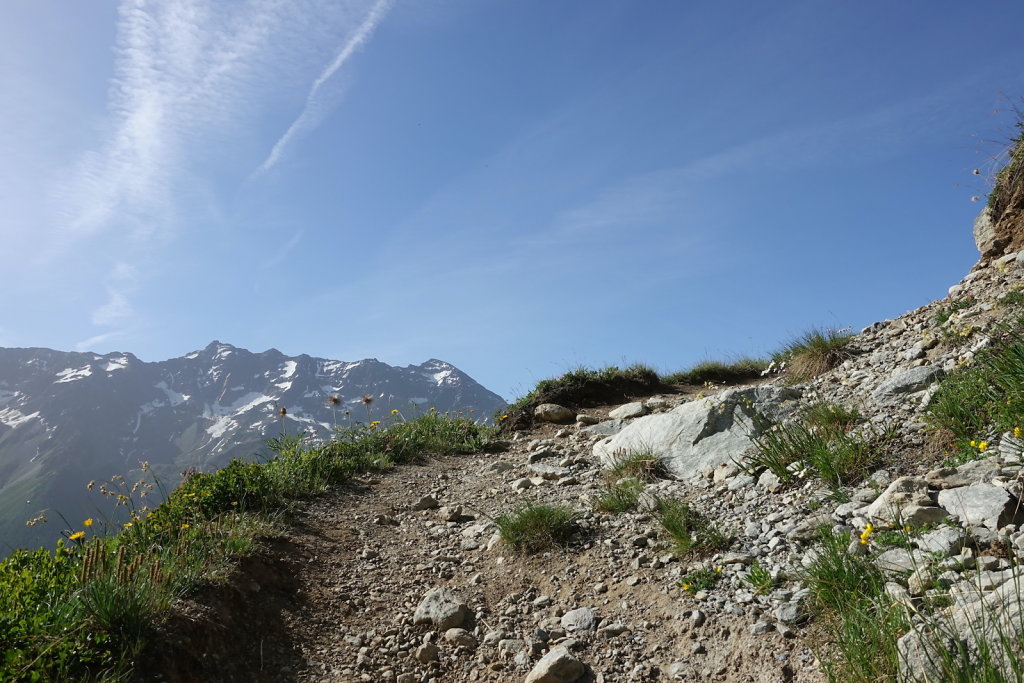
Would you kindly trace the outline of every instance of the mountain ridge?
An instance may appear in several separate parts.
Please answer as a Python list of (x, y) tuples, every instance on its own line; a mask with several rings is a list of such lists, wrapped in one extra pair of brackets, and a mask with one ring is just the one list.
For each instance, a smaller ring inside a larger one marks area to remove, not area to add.
[(506, 402), (451, 364), (434, 357), (417, 365), (394, 367), (374, 358), (345, 362), (302, 354), (290, 357), (273, 348), (257, 353), (216, 340), (202, 348), (168, 360), (147, 362), (128, 352), (66, 352), (45, 348), (0, 348), (0, 520), (0, 548), (32, 543), (46, 536), (23, 527), (26, 520), (46, 516), (48, 508), (72, 517), (95, 512), (82, 498), (87, 481), (105, 479), (117, 474), (128, 476), (145, 460), (166, 486), (172, 489), (184, 471), (216, 469), (236, 457), (250, 458), (261, 453), (264, 439), (286, 432), (302, 432), (315, 439), (329, 439), (335, 428), (415, 416), (423, 411), (462, 412), (485, 421)]

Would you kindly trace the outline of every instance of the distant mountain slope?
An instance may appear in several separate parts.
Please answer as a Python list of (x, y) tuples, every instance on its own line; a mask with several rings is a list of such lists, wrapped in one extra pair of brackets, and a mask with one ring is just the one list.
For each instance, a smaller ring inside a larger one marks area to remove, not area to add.
[[(84, 516), (95, 516), (100, 499), (85, 490), (89, 480), (106, 480), (117, 473), (129, 477), (146, 460), (167, 487), (176, 485), (182, 472), (190, 468), (210, 471), (236, 457), (255, 458), (265, 453), (263, 439), (300, 430), (328, 439), (333, 427), (392, 418), (392, 409), (409, 418), (432, 408), (486, 420), (506, 402), (451, 365), (436, 359), (399, 369), (373, 359), (345, 362), (306, 356), (289, 357), (273, 349), (257, 354), (215, 341), (202, 350), (163, 362), (145, 363), (128, 353), (96, 354), (34, 349), (0, 349), (0, 556), (15, 547), (52, 542), (62, 526), (58, 513), (77, 523)], [(25, 521), (44, 513), (50, 522), (27, 528)], [(288, 411), (283, 423), (278, 414), (282, 406)]]

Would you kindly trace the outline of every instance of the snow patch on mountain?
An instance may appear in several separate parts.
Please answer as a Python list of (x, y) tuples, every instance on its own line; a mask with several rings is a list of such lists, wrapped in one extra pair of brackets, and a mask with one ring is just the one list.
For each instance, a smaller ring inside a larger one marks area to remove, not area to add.
[(92, 375), (92, 368), (87, 365), (77, 369), (71, 368), (63, 370), (57, 373), (56, 376), (61, 378), (54, 383), (63, 383), (70, 382)]
[(6, 408), (0, 412), (0, 423), (1, 423), (13, 429), (31, 420), (40, 418), (40, 413), (37, 411), (30, 414), (25, 414), (13, 408)]
[(295, 374), (297, 367), (297, 362), (289, 360), (284, 363), (284, 370), (282, 375), (282, 379), (286, 379), (293, 376)]
[(274, 398), (258, 392), (249, 392), (231, 404), (226, 406), (216, 403), (204, 410), (204, 418), (215, 420), (206, 430), (212, 438), (219, 438), (225, 434), (227, 430), (237, 425), (234, 419), (238, 414), (250, 411), (265, 403), (273, 402)]
[(170, 407), (175, 407), (189, 400), (190, 396), (185, 394), (179, 393), (170, 388), (165, 381), (160, 381), (154, 386), (158, 389), (162, 390), (166, 395), (170, 403)]
[(124, 356), (112, 359), (111, 358), (105, 369), (106, 372), (112, 372), (126, 368), (128, 364), (128, 359)]

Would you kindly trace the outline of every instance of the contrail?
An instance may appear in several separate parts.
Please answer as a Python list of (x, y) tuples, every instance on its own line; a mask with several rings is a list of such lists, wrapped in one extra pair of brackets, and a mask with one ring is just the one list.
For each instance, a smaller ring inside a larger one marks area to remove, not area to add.
[(317, 97), (321, 88), (344, 64), (356, 51), (366, 43), (392, 4), (392, 0), (377, 0), (366, 18), (328, 67), (320, 75), (313, 84), (307, 96), (305, 105), (301, 113), (275, 144), (267, 158), (257, 169), (257, 173), (268, 171), (279, 161), (286, 147), (296, 135), (316, 125)]

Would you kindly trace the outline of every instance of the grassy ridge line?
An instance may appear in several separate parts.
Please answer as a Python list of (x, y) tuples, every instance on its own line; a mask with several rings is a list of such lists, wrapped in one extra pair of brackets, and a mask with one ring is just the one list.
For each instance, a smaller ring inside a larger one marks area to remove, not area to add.
[(201, 583), (226, 576), (235, 559), (255, 551), (257, 539), (274, 531), (275, 521), (299, 500), (315, 496), (364, 472), (385, 469), (412, 461), (424, 453), (449, 454), (481, 451), (491, 429), (467, 420), (430, 413), (413, 420), (384, 426), (380, 423), (339, 431), (336, 441), (311, 447), (296, 436), (282, 436), (267, 443), (276, 456), (264, 464), (235, 460), (219, 472), (191, 475), (154, 510), (141, 505), (153, 483), (141, 482), (130, 485), (122, 479), (99, 488), (130, 510), (130, 519), (116, 535), (92, 535), (96, 521), (86, 519), (78, 530), (68, 530), (54, 552), (18, 550), (0, 565), (0, 681), (84, 680), (121, 681), (129, 675), (133, 658), (141, 651), (156, 625), (167, 615), (175, 599)]
[(672, 389), (672, 385), (685, 384), (698, 385), (731, 384), (756, 379), (771, 371), (783, 373), (786, 380), (792, 382), (807, 381), (833, 368), (852, 355), (848, 347), (854, 336), (846, 330), (814, 329), (786, 343), (768, 359), (743, 357), (730, 361), (704, 360), (682, 371), (662, 375), (649, 366), (639, 363), (623, 368), (614, 365), (596, 369), (577, 367), (557, 377), (542, 380), (528, 393), (494, 416), (505, 432), (532, 427), (532, 409), (541, 403), (559, 403), (575, 408), (627, 400), (633, 396), (646, 395)]

